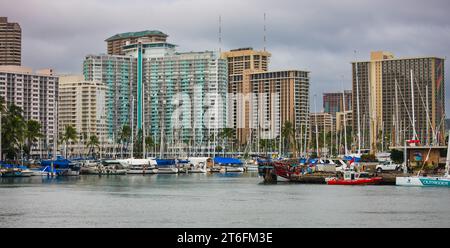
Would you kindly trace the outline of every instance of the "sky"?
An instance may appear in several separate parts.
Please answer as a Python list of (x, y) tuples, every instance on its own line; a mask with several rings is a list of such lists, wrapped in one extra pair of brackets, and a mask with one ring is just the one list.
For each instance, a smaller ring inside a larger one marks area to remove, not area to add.
[[(311, 71), (311, 102), (317, 93), (317, 106), (322, 106), (322, 93), (351, 89), (351, 61), (370, 59), (370, 51), (383, 50), (390, 51), (397, 57), (428, 56), (448, 57), (450, 53), (450, 0), (379, 0), (375, 1), (357, 0), (316, 0), (312, 1), (290, 0), (85, 0), (0, 0), (0, 16), (7, 16), (10, 22), (18, 22), (22, 29), (22, 64), (36, 69), (43, 68), (53, 68), (59, 73), (81, 74), (83, 58), (89, 54), (107, 53), (105, 39), (117, 33), (146, 30), (159, 30), (169, 35), (168, 41), (177, 45), (179, 51), (226, 50), (243, 47), (250, 47), (261, 50), (265, 47), (272, 55), (268, 69), (295, 69)], [(446, 114), (450, 114), (450, 91), (446, 89)], [(219, 16), (221, 16), (222, 43), (219, 43)], [(264, 13), (266, 13), (266, 43), (264, 43)], [(445, 73), (448, 77), (450, 67), (446, 64)]]

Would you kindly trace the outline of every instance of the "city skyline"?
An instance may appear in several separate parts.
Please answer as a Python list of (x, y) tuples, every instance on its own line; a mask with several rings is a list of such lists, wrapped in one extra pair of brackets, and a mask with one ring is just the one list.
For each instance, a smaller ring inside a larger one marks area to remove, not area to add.
[[(369, 59), (370, 51), (383, 50), (391, 51), (398, 57), (423, 56), (433, 56), (446, 57), (450, 52), (450, 48), (446, 45), (450, 40), (450, 18), (446, 13), (450, 3), (443, 1), (422, 2), (418, 1), (397, 1), (393, 3), (386, 1), (368, 2), (332, 1), (308, 2), (286, 1), (277, 2), (263, 1), (248, 1), (244, 3), (236, 1), (205, 1), (201, 0), (187, 1), (135, 1), (131, 4), (114, 1), (26, 1), (27, 8), (20, 8), (24, 3), (20, 1), (4, 1), (0, 3), (1, 14), (9, 17), (8, 21), (20, 23), (22, 28), (22, 65), (36, 68), (52, 67), (60, 74), (74, 73), (79, 74), (82, 70), (80, 63), (87, 54), (107, 53), (105, 39), (118, 33), (131, 31), (152, 30), (159, 30), (169, 35), (170, 40), (178, 46), (179, 51), (229, 50), (241, 47), (252, 47), (260, 51), (265, 47), (273, 56), (269, 70), (296, 68), (311, 71), (311, 94), (321, 94), (325, 92), (349, 89), (351, 85), (351, 61)], [(263, 14), (266, 13), (266, 43), (263, 42), (264, 32)], [(221, 19), (221, 44), (219, 44), (219, 15)], [(450, 112), (450, 102), (446, 102), (446, 113)], [(450, 92), (446, 90), (446, 98), (450, 98)], [(181, 24), (178, 20), (182, 17), (186, 18)], [(319, 97), (318, 106), (322, 105)]]

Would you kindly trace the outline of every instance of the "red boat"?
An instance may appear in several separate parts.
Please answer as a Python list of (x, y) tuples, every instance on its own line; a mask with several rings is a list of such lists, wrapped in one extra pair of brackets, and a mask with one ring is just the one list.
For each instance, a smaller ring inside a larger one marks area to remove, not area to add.
[(273, 162), (274, 171), (276, 175), (290, 180), (294, 177), (297, 177), (301, 175), (301, 169), (299, 166), (299, 161), (294, 159), (290, 159), (292, 160), (287, 160), (277, 161)]
[(366, 172), (345, 171), (344, 174), (343, 178), (341, 177), (335, 177), (327, 178), (325, 179), (327, 184), (330, 185), (371, 185), (380, 183), (382, 179), (381, 177), (372, 177)]

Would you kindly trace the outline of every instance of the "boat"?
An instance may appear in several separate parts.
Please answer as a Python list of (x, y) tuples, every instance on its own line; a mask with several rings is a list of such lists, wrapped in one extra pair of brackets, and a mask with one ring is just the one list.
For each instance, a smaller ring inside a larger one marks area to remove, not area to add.
[(377, 184), (381, 182), (382, 181), (382, 177), (374, 177), (369, 174), (370, 173), (364, 172), (349, 171), (351, 170), (347, 171), (343, 171), (343, 178), (342, 176), (325, 178), (326, 183), (329, 185), (368, 185)]
[(126, 173), (129, 174), (143, 174), (141, 175), (150, 174), (156, 174), (157, 170), (154, 164), (151, 163), (151, 160), (147, 159), (138, 159), (130, 158), (132, 159), (121, 160), (117, 160), (125, 164), (127, 168)]
[(98, 163), (94, 166), (92, 166), (86, 167), (84, 172), (85, 174), (96, 175), (123, 175), (127, 174), (127, 170), (125, 167), (124, 163), (117, 160), (104, 160), (99, 163)]
[(214, 166), (220, 166), (220, 170), (218, 170), (222, 173), (235, 172), (244, 172), (244, 169), (243, 164), (241, 160), (235, 158), (219, 157), (215, 157), (214, 160)]
[(6, 164), (2, 164), (2, 169), (0, 175), (2, 177), (28, 177), (32, 176), (33, 172), (28, 169), (27, 167), (19, 165)]
[(179, 170), (176, 167), (176, 160), (174, 159), (155, 159), (156, 163), (156, 173), (159, 174), (177, 174)]
[[(450, 175), (449, 171), (450, 165), (450, 142), (449, 140), (448, 144), (446, 161), (445, 172), (444, 176), (439, 177), (437, 176), (418, 176), (396, 177), (396, 185), (399, 186), (411, 186), (434, 187), (450, 187)], [(403, 165), (406, 167), (406, 164)], [(450, 132), (449, 130), (449, 134), (450, 136)]]
[(80, 174), (80, 164), (64, 158), (58, 156), (56, 160), (43, 160), (41, 163), (42, 168), (43, 171), (48, 173), (48, 175), (65, 176), (79, 176)]
[(206, 168), (206, 164), (208, 159), (208, 157), (192, 157), (185, 160), (178, 160), (177, 162), (177, 166), (179, 170), (179, 173), (205, 173), (207, 172)]

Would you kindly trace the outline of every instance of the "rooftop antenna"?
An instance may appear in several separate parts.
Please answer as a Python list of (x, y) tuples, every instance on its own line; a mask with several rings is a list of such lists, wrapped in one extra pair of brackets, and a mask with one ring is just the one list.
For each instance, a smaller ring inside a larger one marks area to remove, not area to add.
[(266, 51), (266, 13), (264, 13), (264, 27), (263, 31), (264, 31), (263, 39), (264, 47), (264, 51)]
[(219, 15), (219, 53), (221, 53), (222, 37), (221, 38), (222, 34), (222, 32), (221, 28), (222, 30), (221, 23), (221, 15)]

